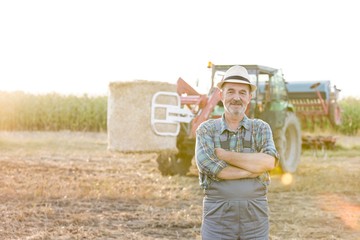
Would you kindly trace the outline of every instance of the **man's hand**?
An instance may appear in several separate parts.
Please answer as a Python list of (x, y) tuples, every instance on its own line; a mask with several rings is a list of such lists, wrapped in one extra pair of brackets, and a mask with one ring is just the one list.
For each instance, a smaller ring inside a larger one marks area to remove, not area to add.
[(260, 175), (262, 174), (260, 173), (253, 173), (243, 169), (237, 167), (231, 166), (227, 166), (219, 172), (216, 176), (221, 179), (226, 180), (238, 179), (249, 178), (255, 178)]
[[(250, 178), (254, 178), (262, 174), (260, 173), (254, 173), (238, 167), (234, 166), (228, 166), (218, 173), (217, 177), (218, 177), (221, 179), (228, 179), (226, 180), (233, 179)], [(226, 159), (227, 159), (226, 155), (229, 151), (224, 150), (226, 149), (219, 148), (215, 148), (215, 153), (219, 159), (221, 159), (227, 162)]]

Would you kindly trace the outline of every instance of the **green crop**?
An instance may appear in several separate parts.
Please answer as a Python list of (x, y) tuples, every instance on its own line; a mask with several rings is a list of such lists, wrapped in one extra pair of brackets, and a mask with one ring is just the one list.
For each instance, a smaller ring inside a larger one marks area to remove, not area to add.
[(29, 94), (21, 92), (0, 92), (0, 130), (11, 131), (57, 131), (61, 130), (82, 131), (106, 131), (107, 117), (107, 97), (103, 96), (91, 97), (86, 94), (82, 96), (62, 95), (55, 93), (40, 95)]

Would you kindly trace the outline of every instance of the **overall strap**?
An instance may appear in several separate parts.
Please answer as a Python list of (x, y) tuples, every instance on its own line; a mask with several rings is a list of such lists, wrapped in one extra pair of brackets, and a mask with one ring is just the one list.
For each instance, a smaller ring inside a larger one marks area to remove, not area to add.
[(220, 141), (220, 145), (222, 149), (229, 150), (230, 148), (230, 141), (228, 137), (228, 132), (226, 131), (223, 133), (221, 133), (221, 118), (219, 118), (214, 120), (215, 124), (216, 131), (215, 138), (218, 138)]
[[(220, 140), (220, 147), (226, 150), (230, 150), (230, 140), (228, 131), (224, 131), (224, 133), (221, 133), (221, 118), (215, 120), (215, 125), (217, 136)], [(249, 126), (249, 129), (245, 129), (245, 133), (243, 141), (243, 152), (251, 152), (252, 143), (253, 127), (253, 123), (252, 120)]]
[[(253, 123), (254, 122), (250, 120), (251, 122), (249, 126), (249, 130), (245, 129), (245, 134), (243, 142), (243, 145), (244, 151), (249, 151), (250, 149), (251, 152), (252, 138)], [(249, 149), (249, 150), (245, 150), (245, 149)]]

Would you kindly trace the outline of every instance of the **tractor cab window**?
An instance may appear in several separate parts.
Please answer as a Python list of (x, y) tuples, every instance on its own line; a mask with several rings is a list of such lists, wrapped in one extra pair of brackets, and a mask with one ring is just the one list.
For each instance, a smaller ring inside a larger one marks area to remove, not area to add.
[(272, 76), (271, 83), (272, 86), (271, 87), (272, 91), (271, 98), (275, 100), (282, 100), (287, 98), (287, 95), (285, 82), (283, 79), (282, 73), (283, 72), (279, 71), (277, 73)]
[(214, 87), (216, 87), (218, 83), (222, 80), (225, 74), (225, 72), (223, 71), (216, 71), (214, 77)]
[[(267, 74), (259, 74), (257, 75), (258, 79), (258, 84), (257, 97), (257, 101), (263, 103), (270, 101), (270, 90), (269, 86), (270, 76)], [(256, 75), (254, 75), (255, 80), (253, 81), (256, 81)]]

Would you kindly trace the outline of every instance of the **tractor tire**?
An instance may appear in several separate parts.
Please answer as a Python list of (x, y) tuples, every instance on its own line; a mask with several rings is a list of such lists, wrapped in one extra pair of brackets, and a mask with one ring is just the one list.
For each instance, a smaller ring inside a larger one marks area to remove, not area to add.
[(172, 169), (171, 164), (172, 158), (176, 157), (175, 156), (175, 154), (161, 153), (160, 153), (156, 159), (158, 164), (158, 169), (164, 177), (165, 176), (174, 175), (174, 173)]
[(293, 112), (288, 112), (284, 122), (284, 126), (276, 130), (274, 135), (275, 143), (278, 152), (280, 156), (280, 166), (283, 172), (288, 172), (290, 173), (295, 172), (300, 161), (301, 149), (302, 144), (301, 141), (301, 129), (299, 120)]
[(341, 111), (340, 107), (337, 102), (334, 102), (330, 104), (329, 111), (329, 116), (330, 122), (334, 128), (335, 127), (341, 125), (342, 121), (341, 116)]
[(182, 154), (167, 154), (161, 153), (163, 154), (159, 154), (157, 159), (158, 167), (159, 170), (163, 176), (184, 175), (186, 175), (189, 171), (192, 162), (191, 161), (193, 156), (190, 156)]
[(177, 154), (173, 153), (171, 154), (163, 153), (158, 156), (157, 160), (158, 164), (158, 168), (163, 176), (172, 175), (186, 175), (189, 171), (192, 163), (192, 159), (194, 155), (195, 149), (195, 139), (190, 139), (187, 137), (186, 126), (182, 126), (179, 134), (177, 137), (177, 141), (176, 145), (179, 152)]
[(193, 155), (179, 154), (177, 154), (172, 160), (171, 164), (173, 171), (176, 174), (183, 176), (187, 174), (188, 173), (192, 163), (192, 159)]

